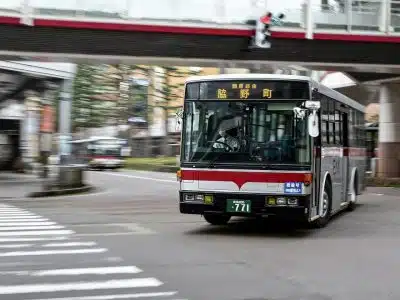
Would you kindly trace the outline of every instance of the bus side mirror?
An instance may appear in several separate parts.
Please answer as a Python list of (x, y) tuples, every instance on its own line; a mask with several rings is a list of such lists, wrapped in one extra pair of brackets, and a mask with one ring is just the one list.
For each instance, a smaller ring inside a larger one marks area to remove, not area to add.
[(305, 106), (310, 112), (308, 116), (308, 130), (309, 134), (311, 137), (315, 137), (319, 136), (319, 119), (317, 113), (317, 112), (320, 108), (320, 102), (318, 101), (306, 101)]
[(311, 137), (315, 137), (319, 136), (319, 119), (315, 111), (308, 116), (308, 132)]
[(320, 100), (320, 96), (319, 92), (317, 88), (313, 88), (312, 91), (312, 99), (313, 101), (317, 101)]

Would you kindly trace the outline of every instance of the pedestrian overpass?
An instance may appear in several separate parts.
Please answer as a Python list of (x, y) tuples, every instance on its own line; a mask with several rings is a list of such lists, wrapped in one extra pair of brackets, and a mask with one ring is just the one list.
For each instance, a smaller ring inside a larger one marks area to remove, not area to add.
[[(288, 5), (282, 12), (282, 2), (248, 0), (235, 3), (228, 0), (184, 0), (112, 1), (93, 0), (84, 4), (73, 1), (10, 0), (0, 6), (0, 32), (3, 38), (0, 47), (0, 58), (6, 60), (37, 60), (81, 62), (98, 62), (144, 64), (244, 67), (260, 72), (272, 66), (280, 68), (298, 65), (313, 69), (344, 71), (354, 78), (380, 84), (378, 96), (382, 105), (380, 133), (381, 148), (400, 150), (400, 120), (396, 120), (398, 85), (393, 83), (400, 72), (400, 58), (397, 53), (400, 40), (400, 3), (396, 0), (342, 1), (343, 5), (328, 5), (313, 1), (287, 1)], [(285, 25), (274, 29), (271, 49), (248, 50), (249, 40), (254, 33), (254, 28), (246, 25), (246, 21), (256, 18), (266, 10), (286, 13)], [(380, 154), (390, 162), (391, 171), (381, 171), (388, 176), (400, 175), (399, 159), (383, 149)], [(363, 104), (371, 96), (356, 97)], [(65, 83), (65, 98), (70, 93)], [(395, 171), (393, 165), (399, 166)]]

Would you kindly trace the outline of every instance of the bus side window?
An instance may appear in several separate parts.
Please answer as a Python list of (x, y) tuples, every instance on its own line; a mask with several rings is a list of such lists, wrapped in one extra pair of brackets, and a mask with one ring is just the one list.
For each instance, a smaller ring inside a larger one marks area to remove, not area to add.
[(342, 121), (341, 126), (342, 124), (342, 130), (343, 146), (345, 147), (349, 147), (349, 118), (348, 113), (346, 113), (342, 112)]
[(328, 127), (328, 119), (329, 121), (328, 114), (328, 104), (327, 97), (323, 95), (320, 96), (322, 96), (321, 99), (321, 143), (323, 144), (327, 144), (328, 142), (328, 134), (329, 136)]
[(355, 139), (354, 134), (354, 126), (353, 109), (349, 107), (348, 116), (348, 137), (349, 147), (354, 147), (354, 143)]
[(336, 144), (341, 145), (343, 145), (342, 131), (342, 114), (340, 110), (338, 110), (340, 104), (338, 103), (336, 103), (335, 112), (334, 130), (335, 134), (335, 140)]
[(359, 147), (365, 147), (365, 143), (366, 139), (364, 127), (364, 116), (362, 112), (358, 111), (357, 112), (357, 120), (358, 136), (357, 138)]
[(329, 124), (328, 131), (329, 135), (328, 138), (328, 142), (331, 146), (332, 145), (336, 144), (335, 137), (335, 131), (334, 127), (335, 117), (335, 101), (332, 99), (328, 98), (328, 106)]

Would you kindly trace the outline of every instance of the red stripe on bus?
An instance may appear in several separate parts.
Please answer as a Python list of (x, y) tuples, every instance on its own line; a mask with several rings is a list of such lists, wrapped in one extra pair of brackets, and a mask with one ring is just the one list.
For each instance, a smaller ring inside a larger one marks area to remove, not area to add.
[(233, 182), (240, 188), (246, 183), (252, 182), (253, 183), (274, 183), (297, 182), (304, 182), (306, 173), (297, 173), (283, 172), (277, 173), (273, 172), (251, 172), (229, 171), (209, 171), (187, 170), (182, 170), (181, 180), (215, 181), (224, 182), (229, 181)]
[[(365, 156), (367, 155), (366, 148), (347, 147), (343, 147), (343, 152), (342, 150), (343, 157), (360, 157)], [(322, 147), (325, 152), (325, 156), (333, 157), (340, 156), (340, 151), (337, 151), (337, 149), (341, 149), (339, 148), (334, 146), (332, 147)], [(322, 151), (320, 147), (315, 147), (314, 150), (314, 156), (317, 157), (321, 157), (321, 153)]]
[(366, 148), (349, 148), (349, 152), (348, 156), (352, 157), (356, 156), (361, 157), (363, 156), (367, 156), (367, 152)]

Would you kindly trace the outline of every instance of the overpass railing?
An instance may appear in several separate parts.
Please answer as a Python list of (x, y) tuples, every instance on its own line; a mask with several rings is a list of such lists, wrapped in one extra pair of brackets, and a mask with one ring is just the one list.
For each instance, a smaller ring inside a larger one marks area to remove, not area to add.
[(22, 20), (39, 18), (88, 20), (125, 23), (134, 22), (148, 22), (155, 23), (160, 22), (175, 23), (181, 25), (188, 23), (207, 26), (246, 26), (245, 21), (255, 18), (266, 10), (286, 13), (285, 25), (275, 30), (290, 30), (307, 31), (310, 38), (314, 32), (361, 33), (368, 33), (392, 35), (400, 34), (400, 0), (375, 0), (353, 1), (349, 0), (335, 1), (335, 5), (321, 5), (322, 0), (289, 0), (285, 1), (286, 8), (282, 9), (281, 1), (269, 0), (243, 0), (239, 1), (227, 0), (100, 0), (67, 0), (59, 1), (37, 0), (7, 0), (0, 3), (0, 15), (19, 16)]

